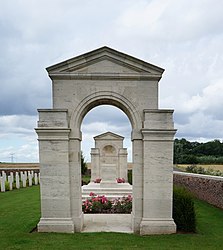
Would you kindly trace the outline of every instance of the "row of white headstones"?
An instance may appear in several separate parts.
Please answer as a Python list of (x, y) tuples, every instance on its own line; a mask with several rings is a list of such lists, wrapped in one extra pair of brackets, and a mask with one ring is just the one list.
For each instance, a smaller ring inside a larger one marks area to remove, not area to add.
[(11, 174), (7, 176), (5, 172), (3, 170), (1, 175), (0, 173), (0, 186), (1, 192), (5, 192), (6, 190), (6, 185), (8, 182), (9, 188), (9, 190), (13, 190), (13, 184), (15, 181), (15, 188), (18, 189), (21, 187), (23, 187), (23, 188), (27, 186), (27, 179), (28, 181), (28, 186), (32, 186), (33, 184), (33, 179), (34, 181), (34, 185), (38, 185), (40, 181), (40, 174), (38, 173), (34, 173), (34, 171), (26, 171), (16, 172), (14, 177), (14, 173), (12, 172), (9, 173)]

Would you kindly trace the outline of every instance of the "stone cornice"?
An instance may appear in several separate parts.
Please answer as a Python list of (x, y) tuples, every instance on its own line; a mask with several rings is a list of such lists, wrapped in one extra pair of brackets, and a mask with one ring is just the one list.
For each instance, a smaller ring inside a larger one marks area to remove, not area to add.
[(52, 109), (48, 108), (50, 109), (37, 109), (38, 112), (68, 112), (68, 109), (58, 109), (50, 108)]
[(52, 140), (61, 141), (68, 141), (69, 139), (69, 134), (71, 130), (66, 128), (59, 128), (43, 127), (41, 128), (35, 128), (35, 130), (38, 135), (38, 140), (40, 141), (44, 141), (44, 140), (48, 141)]
[(144, 109), (143, 112), (146, 113), (171, 113), (171, 114), (175, 111), (172, 109)]
[(143, 136), (143, 140), (146, 141), (173, 141), (173, 138), (177, 130), (175, 129), (142, 129), (141, 131)]
[(136, 81), (145, 80), (158, 80), (158, 82), (161, 78), (161, 75), (157, 74), (132, 74), (116, 73), (118, 74), (112, 73), (101, 73), (103, 74), (97, 73), (50, 73), (49, 76), (52, 80), (57, 80), (62, 79), (73, 80), (71, 79), (80, 80), (138, 80)]

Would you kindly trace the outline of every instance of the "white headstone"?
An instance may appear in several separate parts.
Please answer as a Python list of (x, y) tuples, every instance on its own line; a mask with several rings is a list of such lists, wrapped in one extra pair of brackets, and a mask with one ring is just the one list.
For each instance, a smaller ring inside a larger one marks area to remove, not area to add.
[(24, 174), (26, 181), (27, 179), (27, 171), (25, 171)]
[(23, 174), (22, 177), (22, 186), (25, 187), (26, 187), (26, 178), (27, 178), (25, 174)]
[(2, 176), (4, 179), (4, 181), (7, 181), (7, 177), (5, 172), (3, 170), (2, 172)]
[(29, 186), (32, 186), (32, 176), (30, 172), (29, 172), (28, 176)]
[(13, 172), (10, 172), (10, 175), (12, 179), (12, 184), (14, 181), (14, 176)]
[(5, 192), (5, 180), (3, 176), (1, 177), (0, 177), (1, 191), (1, 192)]
[(12, 190), (13, 189), (12, 182), (13, 184), (13, 179), (11, 175), (8, 176), (9, 190)]
[(20, 172), (20, 178), (22, 182), (23, 171)]
[(38, 177), (37, 173), (34, 173), (34, 177), (35, 185), (38, 185)]
[(18, 172), (16, 172), (16, 188), (19, 189), (20, 187), (20, 181)]

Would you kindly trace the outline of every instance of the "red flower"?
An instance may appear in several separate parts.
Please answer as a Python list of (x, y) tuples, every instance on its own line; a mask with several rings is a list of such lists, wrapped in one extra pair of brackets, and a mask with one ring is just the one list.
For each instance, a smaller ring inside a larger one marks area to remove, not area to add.
[(107, 202), (108, 201), (106, 197), (103, 195), (101, 198), (101, 202), (102, 204)]
[(101, 182), (101, 178), (97, 178), (94, 182), (95, 183), (100, 183)]
[(117, 183), (125, 183), (125, 179), (124, 178), (120, 178), (120, 177), (116, 179), (117, 181)]

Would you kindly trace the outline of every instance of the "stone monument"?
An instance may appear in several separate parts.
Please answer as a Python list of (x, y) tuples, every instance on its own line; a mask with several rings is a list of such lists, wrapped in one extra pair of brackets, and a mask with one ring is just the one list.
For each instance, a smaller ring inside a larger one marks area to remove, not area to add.
[(127, 149), (123, 147), (123, 143), (124, 137), (110, 132), (108, 132), (94, 137), (95, 143), (95, 148), (91, 148), (91, 182), (98, 178), (104, 180), (103, 175), (106, 177), (106, 170), (108, 165), (115, 169), (112, 171), (108, 170), (114, 175), (114, 181), (118, 178), (123, 178), (127, 181)]
[(94, 107), (105, 104), (115, 106), (121, 109), (129, 118), (132, 128), (131, 138), (132, 142), (133, 176), (133, 195), (132, 228), (134, 232), (142, 235), (155, 234), (168, 234), (176, 232), (176, 226), (172, 218), (173, 156), (173, 139), (176, 131), (173, 122), (173, 110), (159, 109), (158, 104), (158, 84), (162, 76), (164, 69), (108, 47), (100, 48), (57, 64), (47, 68), (49, 76), (52, 80), (52, 109), (39, 109), (39, 119), (36, 131), (38, 135), (41, 182), (41, 217), (38, 227), (38, 232), (65, 232), (70, 233), (82, 231), (83, 223), (81, 177), (81, 149), (80, 145), (82, 140), (81, 125), (84, 117)]
[[(87, 185), (82, 186), (82, 199), (89, 197), (90, 191), (99, 195), (104, 195), (110, 199), (120, 198), (128, 195), (132, 195), (132, 186), (128, 183), (127, 170), (127, 149), (123, 147), (123, 143), (124, 137), (111, 132), (107, 132), (94, 137), (95, 143), (95, 148), (91, 148), (91, 182)], [(96, 180), (100, 180), (100, 182), (96, 184)], [(118, 184), (118, 180), (124, 181)]]

